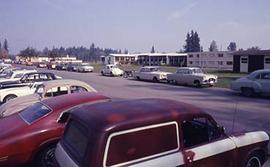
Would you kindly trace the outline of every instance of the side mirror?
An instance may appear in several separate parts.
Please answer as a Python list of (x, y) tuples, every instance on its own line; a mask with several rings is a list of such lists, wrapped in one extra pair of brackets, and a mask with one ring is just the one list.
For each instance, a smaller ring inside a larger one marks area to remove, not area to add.
[(70, 113), (68, 112), (62, 112), (57, 120), (57, 123), (66, 123), (69, 117)]

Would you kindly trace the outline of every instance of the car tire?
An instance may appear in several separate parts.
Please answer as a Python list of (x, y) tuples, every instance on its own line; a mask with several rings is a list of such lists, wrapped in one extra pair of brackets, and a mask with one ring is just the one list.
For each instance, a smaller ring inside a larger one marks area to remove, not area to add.
[(101, 75), (104, 76), (104, 72), (102, 71), (101, 70)]
[(16, 95), (8, 95), (4, 98), (3, 102), (6, 103), (8, 101), (17, 97)]
[(159, 82), (159, 81), (156, 76), (155, 78), (154, 76), (153, 81), (154, 82)]
[(138, 80), (141, 80), (139, 76), (136, 76), (137, 81)]
[(194, 82), (194, 86), (198, 88), (202, 87), (201, 86), (200, 81), (196, 80)]
[(55, 154), (56, 144), (52, 144), (50, 145), (39, 152), (35, 159), (34, 164), (34, 166), (41, 167), (53, 167), (53, 163)]
[(253, 88), (243, 87), (242, 89), (241, 87), (241, 92), (244, 96), (248, 97), (252, 97), (254, 94), (254, 89)]
[(245, 162), (244, 167), (262, 167), (263, 163), (264, 163), (263, 160), (262, 156), (258, 153), (254, 152), (256, 153), (253, 153), (249, 156)]

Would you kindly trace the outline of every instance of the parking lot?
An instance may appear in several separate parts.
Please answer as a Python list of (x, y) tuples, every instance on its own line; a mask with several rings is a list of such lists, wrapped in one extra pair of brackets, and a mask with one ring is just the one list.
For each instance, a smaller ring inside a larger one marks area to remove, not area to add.
[(240, 132), (244, 130), (250, 131), (259, 130), (263, 130), (270, 133), (270, 97), (254, 97), (252, 98), (244, 97), (239, 94), (235, 93), (228, 89), (211, 87), (199, 88), (175, 85), (164, 83), (156, 83), (134, 80), (133, 78), (109, 77), (102, 76), (98, 73), (81, 73), (64, 71), (50, 70), (39, 68), (38, 71), (49, 71), (66, 79), (74, 79), (86, 82), (95, 88), (102, 94), (110, 97), (116, 100), (127, 99), (150, 98), (160, 98), (171, 99), (184, 102), (198, 106), (208, 113), (210, 113), (219, 123), (225, 127), (227, 133), (236, 132)]
[[(269, 111), (270, 103), (270, 97), (254, 97), (252, 98), (244, 97), (239, 94), (235, 93), (228, 89), (211, 87), (212, 88), (198, 88), (160, 83), (155, 83), (135, 80), (131, 78), (127, 79), (120, 77), (104, 77), (97, 73), (83, 73), (49, 70), (57, 75), (64, 77), (62, 78), (81, 80), (91, 85), (101, 93), (114, 99), (127, 99), (150, 98), (160, 98), (171, 99), (184, 102), (195, 105), (201, 108), (212, 115), (219, 123), (225, 126), (228, 133), (232, 131), (234, 117), (235, 119), (233, 131), (252, 130), (264, 130), (270, 133), (270, 109)], [(48, 69), (39, 69), (43, 71)]]

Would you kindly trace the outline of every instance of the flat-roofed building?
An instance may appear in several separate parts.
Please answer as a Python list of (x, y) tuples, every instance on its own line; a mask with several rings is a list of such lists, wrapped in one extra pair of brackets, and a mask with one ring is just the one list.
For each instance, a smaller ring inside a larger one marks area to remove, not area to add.
[(263, 69), (270, 69), (270, 50), (248, 50), (244, 51), (238, 51), (233, 53), (234, 62), (233, 63), (233, 71), (236, 72), (252, 72), (256, 70)]
[(188, 53), (187, 62), (187, 66), (190, 67), (197, 67), (210, 69), (219, 70), (225, 70), (232, 71), (233, 69), (233, 52), (227, 51), (217, 51), (213, 52), (192, 52)]
[(185, 67), (187, 62), (187, 53), (140, 53), (142, 54), (138, 54), (138, 64), (141, 65), (165, 65), (176, 66)]

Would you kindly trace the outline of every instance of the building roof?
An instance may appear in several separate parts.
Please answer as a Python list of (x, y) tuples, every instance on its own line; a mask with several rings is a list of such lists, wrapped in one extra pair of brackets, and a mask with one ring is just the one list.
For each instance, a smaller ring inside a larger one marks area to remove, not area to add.
[(138, 54), (138, 56), (186, 56), (189, 54), (185, 53), (142, 53)]
[(234, 55), (261, 55), (270, 56), (270, 50), (246, 50), (244, 51), (237, 51), (232, 54)]
[(180, 118), (186, 118), (195, 114), (200, 115), (205, 115), (207, 114), (194, 106), (184, 103), (171, 100), (159, 99), (136, 99), (134, 100), (112, 101), (100, 104), (86, 105), (82, 106), (74, 110), (76, 110), (72, 115), (73, 119), (78, 119), (83, 121), (85, 125), (89, 126), (94, 129), (98, 131), (107, 131), (113, 129), (112, 131), (123, 130), (122, 127), (129, 128), (134, 128), (140, 126), (145, 126), (153, 124), (158, 123), (173, 121), (180, 121)]

